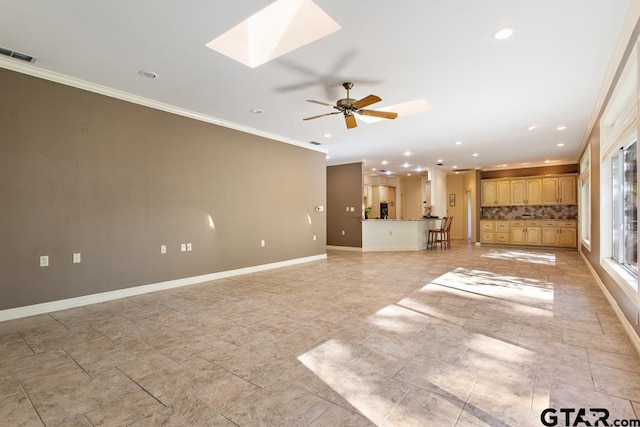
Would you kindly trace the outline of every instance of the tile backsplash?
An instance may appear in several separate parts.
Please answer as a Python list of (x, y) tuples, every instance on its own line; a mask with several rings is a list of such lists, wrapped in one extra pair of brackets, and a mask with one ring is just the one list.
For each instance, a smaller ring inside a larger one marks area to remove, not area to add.
[(555, 205), (551, 206), (513, 206), (491, 207), (481, 207), (481, 219), (519, 219), (524, 216), (539, 219), (577, 219), (578, 215), (578, 206), (574, 205)]

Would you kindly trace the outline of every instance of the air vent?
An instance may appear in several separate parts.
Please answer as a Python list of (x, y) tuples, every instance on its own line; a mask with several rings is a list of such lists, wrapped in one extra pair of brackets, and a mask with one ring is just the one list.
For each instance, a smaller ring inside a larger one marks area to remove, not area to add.
[(464, 168), (462, 169), (452, 169), (453, 172), (460, 172), (469, 171), (472, 169), (468, 168)]
[(19, 52), (14, 51), (1, 47), (0, 48), (0, 54), (20, 60), (26, 62), (30, 63), (34, 63), (37, 59), (33, 57)]
[(386, 170), (382, 169), (378, 170), (382, 173), (386, 173)]
[(321, 146), (321, 143), (316, 141), (310, 141), (309, 143), (313, 145), (319, 146), (320, 144)]

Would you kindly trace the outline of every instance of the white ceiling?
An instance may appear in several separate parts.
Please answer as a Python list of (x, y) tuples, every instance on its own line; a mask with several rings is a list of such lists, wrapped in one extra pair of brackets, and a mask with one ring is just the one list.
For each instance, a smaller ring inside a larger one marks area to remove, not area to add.
[[(192, 0), (181, 2), (165, 0), (121, 0), (99, 1), (73, 0), (4, 0), (0, 20), (0, 46), (36, 57), (35, 66), (301, 142), (318, 141), (328, 153), (330, 165), (364, 160), (367, 171), (374, 167), (407, 173), (400, 165), (407, 161), (412, 167), (434, 168), (439, 158), (448, 172), (452, 167), (494, 169), (505, 163), (512, 167), (538, 166), (548, 159), (556, 164), (574, 163), (603, 81), (623, 19), (627, 0), (401, 0), (394, 2), (378, 0), (315, 0), (342, 28), (339, 32), (252, 69), (207, 48), (205, 44), (269, 4), (273, 0)], [(383, 100), (367, 108), (375, 109), (424, 97), (433, 107), (430, 112), (369, 124), (360, 121), (356, 129), (347, 130), (340, 114), (303, 122), (302, 118), (329, 112), (330, 108), (304, 101), (308, 98), (332, 103), (346, 94), (340, 83), (353, 80), (352, 98), (361, 98), (373, 92)], [(502, 41), (495, 40), (492, 33), (506, 25), (514, 29), (512, 38)], [(158, 79), (145, 79), (138, 74), (139, 69), (159, 73)], [(251, 114), (250, 109), (263, 109), (263, 114)], [(561, 124), (569, 127), (564, 131), (555, 130)], [(531, 132), (527, 127), (532, 124), (539, 126)]]

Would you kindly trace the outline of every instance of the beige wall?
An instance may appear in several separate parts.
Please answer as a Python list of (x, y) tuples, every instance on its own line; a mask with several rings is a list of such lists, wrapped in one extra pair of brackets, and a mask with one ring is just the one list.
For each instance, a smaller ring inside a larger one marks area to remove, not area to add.
[[(454, 216), (450, 232), (452, 239), (463, 239), (464, 235), (464, 220), (465, 216), (464, 191), (463, 175), (459, 174), (446, 174), (447, 204), (447, 216)], [(455, 206), (450, 206), (450, 195), (455, 195)]]
[(401, 207), (400, 211), (403, 219), (417, 219), (422, 218), (424, 212), (422, 196), (422, 176), (413, 176), (411, 177), (405, 177), (400, 179)]
[[(325, 154), (156, 110), (9, 71), (0, 68), (0, 81), (3, 93), (0, 99), (0, 199), (0, 309), (4, 309), (316, 255), (325, 253), (326, 213), (314, 212), (314, 206), (326, 204)], [(39, 268), (39, 255), (49, 255), (50, 267)], [(82, 264), (72, 264), (72, 252), (82, 252)], [(194, 251), (181, 253), (178, 245), (191, 242)], [(160, 255), (162, 244), (167, 245), (168, 254)], [(260, 240), (267, 241), (263, 249)]]
[[(361, 221), (363, 217), (363, 163), (354, 163), (327, 167), (327, 235), (326, 240), (328, 245), (334, 246), (353, 247), (362, 248), (362, 226)], [(346, 212), (347, 207), (354, 207), (354, 212)]]

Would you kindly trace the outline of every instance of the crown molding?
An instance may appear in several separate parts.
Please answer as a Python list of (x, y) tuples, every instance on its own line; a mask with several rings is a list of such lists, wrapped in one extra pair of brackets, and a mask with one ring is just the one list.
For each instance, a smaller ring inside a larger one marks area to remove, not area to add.
[(13, 71), (98, 94), (158, 110), (208, 123), (280, 142), (327, 154), (327, 149), (274, 134), (186, 109), (105, 86), (52, 71), (11, 58), (0, 57), (0, 67)]

